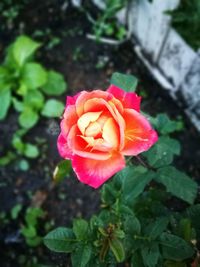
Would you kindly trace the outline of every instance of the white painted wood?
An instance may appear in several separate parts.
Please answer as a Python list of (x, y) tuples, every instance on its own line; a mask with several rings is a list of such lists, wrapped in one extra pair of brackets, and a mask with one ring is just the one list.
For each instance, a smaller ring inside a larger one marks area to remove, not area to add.
[(151, 4), (146, 0), (141, 0), (137, 1), (138, 6), (137, 9), (138, 15), (137, 20), (137, 24), (135, 25), (134, 33), (136, 36), (142, 47), (145, 47), (146, 39), (146, 37), (148, 33), (148, 29), (149, 25), (150, 17)]
[(104, 0), (92, 0), (92, 1), (98, 8), (102, 10), (106, 8), (106, 5)]
[(145, 41), (144, 48), (145, 46), (147, 53), (152, 56), (151, 57), (152, 61), (155, 62), (157, 61), (164, 42), (169, 30), (170, 25), (171, 17), (164, 12), (169, 11), (170, 11), (175, 9), (178, 5), (179, 4), (179, 0), (169, 0), (165, 1), (161, 0), (154, 0), (149, 10), (150, 14), (149, 19), (148, 29)]
[(180, 0), (170, 0), (166, 1), (160, 0), (154, 0), (152, 4), (147, 0), (137, 0), (132, 2), (132, 6), (129, 10), (129, 26), (133, 30), (131, 30), (138, 40), (143, 48), (144, 48), (146, 53), (150, 56), (152, 61), (156, 62), (160, 53), (162, 46), (169, 29), (170, 23), (170, 16), (166, 15), (164, 12), (168, 10), (172, 10), (177, 7)]
[(125, 7), (122, 9), (118, 12), (117, 12), (116, 16), (118, 20), (121, 24), (126, 25), (127, 23), (127, 8)]
[(72, 5), (75, 7), (79, 8), (81, 6), (82, 2), (82, 0), (70, 0), (72, 1)]
[(135, 38), (137, 38), (138, 32), (137, 33), (138, 25), (138, 14), (139, 14), (138, 10), (139, 6), (138, 1), (140, 0), (133, 0), (135, 1), (130, 1), (128, 4), (128, 8), (127, 6), (128, 11), (127, 16), (128, 16), (127, 20), (128, 18), (128, 35), (130, 36), (134, 35)]
[(158, 63), (159, 68), (160, 68), (166, 77), (170, 80), (173, 85), (174, 89), (172, 90), (176, 91), (179, 87), (185, 76), (188, 72), (194, 59), (196, 56), (195, 52), (190, 48), (175, 30), (171, 29), (163, 47)]
[(196, 54), (196, 56), (192, 63), (191, 68), (187, 74), (180, 88), (182, 96), (184, 99), (189, 110), (196, 110), (200, 117), (200, 53), (198, 54)]

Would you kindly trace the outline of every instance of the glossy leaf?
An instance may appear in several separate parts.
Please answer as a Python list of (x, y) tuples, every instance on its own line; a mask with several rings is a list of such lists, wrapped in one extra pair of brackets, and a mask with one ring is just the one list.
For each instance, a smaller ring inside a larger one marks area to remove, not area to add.
[(72, 230), (68, 228), (62, 227), (58, 227), (58, 228), (48, 233), (44, 238), (44, 244), (51, 250), (57, 252), (71, 252), (74, 248), (74, 246), (76, 243), (75, 237)]
[(165, 229), (166, 231), (167, 226), (169, 222), (169, 218), (165, 217), (160, 217), (162, 218), (158, 218), (151, 223), (147, 225), (146, 229), (145, 227), (145, 232), (150, 238), (155, 239), (162, 234)]
[(143, 154), (147, 159), (149, 164), (152, 166), (157, 168), (168, 165), (172, 162), (175, 155), (179, 155), (180, 153), (180, 145), (178, 141), (174, 139), (167, 137), (163, 136), (161, 137), (160, 137), (158, 141), (151, 149), (144, 153)]
[(77, 239), (82, 240), (87, 239), (88, 229), (88, 224), (86, 220), (82, 219), (77, 219), (73, 221), (73, 231)]
[(153, 173), (151, 171), (147, 172), (146, 168), (139, 166), (140, 167), (131, 166), (129, 167), (127, 167), (118, 174), (119, 175), (121, 176), (121, 179), (123, 182), (122, 190), (125, 201), (130, 202), (143, 192), (146, 185), (148, 185), (150, 181), (151, 181), (153, 177)]
[(198, 238), (200, 238), (200, 204), (195, 204), (197, 205), (194, 205), (190, 207), (186, 210), (186, 216), (189, 217), (192, 223), (192, 225), (195, 229), (197, 233)]
[(158, 244), (154, 243), (152, 243), (148, 246), (146, 246), (141, 249), (141, 253), (145, 266), (151, 267), (155, 267), (157, 264), (160, 254), (160, 253), (159, 249)]
[(197, 184), (189, 177), (184, 173), (179, 171), (176, 168), (168, 166), (170, 167), (164, 167), (158, 170), (158, 174), (155, 179), (157, 181), (161, 183), (166, 186), (167, 191), (179, 198), (189, 203), (189, 204), (193, 204), (197, 194)]
[(125, 253), (124, 248), (122, 242), (118, 239), (114, 238), (110, 240), (109, 239), (109, 244), (110, 248), (114, 255), (117, 261), (118, 262), (122, 262), (125, 258)]
[(72, 267), (85, 267), (89, 261), (91, 257), (92, 253), (92, 247), (89, 245), (81, 245), (83, 246), (78, 246), (72, 253), (71, 257), (72, 261)]
[(162, 114), (158, 114), (156, 118), (154, 118), (151, 120), (156, 129), (163, 135), (175, 132), (175, 131), (179, 131), (183, 129), (183, 122), (180, 120), (174, 121), (176, 120), (171, 120), (167, 115), (163, 113), (164, 114), (160, 113)]
[(127, 74), (123, 74), (116, 72), (112, 75), (110, 83), (117, 86), (118, 87), (122, 89), (127, 92), (134, 92), (136, 89), (138, 82), (137, 78), (131, 75)]
[(166, 259), (176, 260), (179, 261), (192, 257), (192, 256), (194, 253), (194, 251), (190, 245), (184, 240), (179, 237), (172, 234), (167, 233), (163, 233), (160, 238), (160, 240), (159, 242), (161, 246), (162, 252), (163, 257)]
[(132, 256), (131, 259), (131, 267), (144, 267), (143, 259), (142, 258), (139, 252), (137, 251), (135, 251)]

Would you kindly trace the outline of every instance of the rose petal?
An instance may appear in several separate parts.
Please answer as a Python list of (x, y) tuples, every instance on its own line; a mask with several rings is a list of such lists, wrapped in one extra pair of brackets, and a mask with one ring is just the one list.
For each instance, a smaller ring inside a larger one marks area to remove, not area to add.
[(84, 136), (85, 132), (85, 131), (88, 126), (89, 126), (90, 122), (95, 122), (100, 116), (102, 112), (102, 111), (98, 112), (88, 112), (84, 114), (79, 118), (77, 123), (79, 128), (79, 129)]
[(124, 157), (120, 154), (114, 154), (113, 156), (106, 160), (99, 160), (99, 161), (86, 158), (83, 158), (76, 155), (73, 156), (72, 161), (72, 166), (79, 180), (84, 183), (89, 185), (94, 188), (98, 188), (100, 186), (107, 180), (113, 176), (113, 175), (121, 170), (125, 167), (125, 162)]
[(146, 118), (136, 111), (132, 109), (125, 109), (124, 112), (124, 118), (126, 123), (125, 138), (125, 145), (122, 151), (121, 151), (123, 155), (132, 155), (134, 156), (149, 149), (158, 139), (158, 137), (156, 131), (152, 129), (151, 125), (150, 124)]
[(67, 141), (63, 135), (61, 133), (58, 137), (57, 142), (57, 146), (59, 153), (61, 156), (62, 157), (66, 159), (70, 159), (72, 155), (72, 151), (71, 150), (68, 146)]
[(70, 97), (72, 96), (67, 96), (66, 103), (66, 107), (70, 105), (75, 105), (77, 99), (80, 94), (80, 92), (78, 93), (74, 96)]
[(92, 150), (97, 150), (105, 152), (107, 152), (111, 151), (112, 147), (112, 145), (108, 143), (103, 139), (101, 138), (95, 139), (92, 137), (87, 137), (81, 136), (81, 138), (82, 138), (88, 143), (88, 147), (91, 147)]
[(78, 119), (78, 117), (76, 113), (76, 109), (75, 106), (70, 105), (69, 107), (68, 105), (64, 112), (62, 121), (61, 122), (61, 131), (64, 136), (67, 137), (68, 133), (72, 126), (76, 124)]
[(140, 107), (141, 97), (139, 97), (136, 93), (132, 92), (131, 93), (123, 91), (123, 90), (118, 87), (114, 85), (112, 85), (108, 88), (107, 92), (111, 93), (114, 97), (120, 100), (123, 104), (124, 108), (129, 108), (137, 110), (135, 111), (140, 111)]
[[(120, 151), (124, 146), (124, 135), (125, 123), (122, 115), (118, 110), (112, 100), (108, 101), (103, 100), (105, 99), (100, 99), (94, 100), (96, 99), (91, 99), (86, 102), (84, 106), (84, 110), (87, 111), (104, 110), (104, 113), (107, 114), (108, 117), (112, 117), (114, 118), (119, 127), (120, 135)], [(108, 111), (110, 112), (110, 116), (109, 115), (107, 112)]]
[(113, 118), (109, 118), (105, 123), (103, 129), (103, 131), (102, 136), (105, 141), (110, 144), (113, 148), (117, 148), (119, 145), (120, 136), (119, 133), (119, 128), (117, 124), (116, 123)]
[(101, 125), (97, 122), (96, 121), (91, 123), (90, 124), (87, 128), (85, 132), (85, 135), (89, 137), (93, 137), (100, 136), (101, 134)]
[(111, 157), (110, 152), (104, 152), (96, 150), (94, 150), (94, 148), (89, 147), (87, 142), (81, 137), (82, 135), (80, 131), (76, 125), (72, 127), (67, 138), (68, 144), (73, 153), (85, 158), (93, 159), (98, 160), (105, 160)]

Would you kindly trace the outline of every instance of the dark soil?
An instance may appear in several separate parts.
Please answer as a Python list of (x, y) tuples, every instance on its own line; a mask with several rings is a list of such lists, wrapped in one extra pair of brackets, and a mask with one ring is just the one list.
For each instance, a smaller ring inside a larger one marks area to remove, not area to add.
[[(90, 28), (83, 14), (70, 8), (61, 12), (62, 1), (43, 1), (37, 3), (31, 1), (21, 12), (20, 16), (16, 21), (16, 25), (12, 29), (2, 31), (0, 43), (0, 48), (3, 52), (5, 47), (19, 32), (19, 24), (23, 25), (23, 31), (31, 36), (36, 29), (43, 30), (50, 28), (55, 36), (60, 36), (60, 44), (52, 49), (48, 50), (44, 46), (38, 56), (45, 66), (61, 72), (68, 82), (68, 90), (67, 94), (71, 95), (81, 90), (91, 90), (95, 88), (106, 89), (109, 84), (109, 78), (114, 71), (131, 73), (138, 77), (140, 81), (138, 92), (144, 90), (148, 96), (143, 100), (142, 109), (154, 116), (159, 112), (166, 112), (172, 118), (183, 116), (185, 124), (185, 130), (175, 135), (182, 143), (182, 156), (176, 159), (176, 165), (200, 182), (200, 167), (199, 163), (200, 151), (199, 135), (179, 108), (169, 96), (167, 92), (163, 91), (147, 71), (143, 65), (137, 58), (133, 51), (131, 43), (127, 42), (119, 47), (109, 46), (86, 39), (86, 34)], [(0, 222), (0, 265), (4, 267), (33, 266), (19, 263), (21, 257), (26, 256), (26, 263), (33, 256), (38, 258), (38, 262), (45, 265), (65, 267), (70, 266), (67, 256), (52, 253), (42, 245), (32, 249), (26, 245), (24, 239), (19, 233), (19, 227), (24, 221), (24, 214), (27, 207), (32, 206), (41, 206), (46, 212), (46, 216), (41, 222), (40, 229), (41, 235), (45, 233), (44, 224), (48, 221), (54, 221), (54, 227), (71, 225), (72, 219), (78, 216), (89, 218), (93, 213), (98, 211), (100, 202), (98, 190), (94, 190), (78, 182), (73, 174), (61, 184), (55, 185), (52, 180), (52, 173), (57, 163), (61, 160), (56, 147), (56, 142), (59, 131), (59, 120), (43, 120), (27, 135), (27, 140), (33, 141), (38, 137), (46, 140), (41, 147), (41, 156), (36, 160), (30, 161), (30, 168), (27, 172), (23, 172), (18, 169), (17, 164), (13, 164), (0, 169), (0, 213), (5, 212), (9, 223)], [(17, 127), (17, 114), (11, 111), (6, 120), (0, 123), (0, 152), (2, 156), (10, 147), (10, 140)], [(23, 204), (23, 209), (17, 221), (10, 219), (10, 210), (18, 203)], [(108, 60), (103, 68), (99, 69), (95, 67), (101, 58)], [(50, 37), (46, 36), (43, 40), (47, 46)], [(61, 99), (65, 102), (66, 95), (63, 95)]]

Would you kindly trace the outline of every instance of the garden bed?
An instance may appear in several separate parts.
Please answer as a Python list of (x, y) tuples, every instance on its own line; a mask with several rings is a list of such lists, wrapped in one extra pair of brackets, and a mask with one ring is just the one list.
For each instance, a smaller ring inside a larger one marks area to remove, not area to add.
[[(109, 46), (89, 40), (85, 37), (90, 30), (89, 26), (83, 15), (69, 8), (65, 12), (61, 11), (60, 6), (52, 1), (46, 1), (44, 6), (35, 7), (31, 2), (20, 18), (24, 22), (26, 34), (32, 34), (34, 29), (44, 30), (49, 27), (55, 36), (59, 36), (60, 40), (59, 44), (53, 48), (48, 50), (44, 46), (39, 57), (46, 67), (60, 71), (65, 77), (68, 83), (68, 89), (67, 94), (72, 95), (81, 90), (91, 90), (95, 88), (107, 89), (113, 71), (127, 72), (135, 75), (139, 80), (138, 93), (144, 95), (142, 110), (153, 116), (160, 112), (166, 112), (170, 117), (175, 119), (181, 116), (184, 122), (184, 129), (174, 136), (180, 140), (182, 147), (182, 152), (180, 157), (176, 159), (177, 167), (191, 175), (200, 183), (200, 168), (199, 164), (200, 148), (199, 135), (180, 109), (167, 93), (163, 91), (153, 78), (149, 75), (147, 70), (134, 53), (132, 45), (128, 42), (120, 46)], [(25, 244), (25, 240), (19, 233), (19, 229), (23, 223), (26, 210), (30, 206), (41, 207), (45, 212), (45, 216), (41, 219), (39, 231), (40, 235), (44, 235), (47, 228), (70, 225), (73, 218), (78, 217), (88, 218), (95, 212), (99, 210), (100, 203), (98, 190), (94, 190), (82, 184), (71, 174), (69, 178), (57, 185), (52, 181), (52, 173), (60, 158), (57, 151), (56, 142), (59, 131), (59, 120), (53, 119), (43, 120), (32, 131), (26, 140), (33, 140), (38, 138), (42, 141), (40, 145), (42, 151), (40, 158), (30, 161), (30, 169), (25, 172), (20, 170), (18, 164), (2, 167), (0, 171), (0, 217), (2, 221), (0, 225), (0, 236), (1, 266), (5, 267), (32, 266), (41, 266), (30, 263), (32, 257), (38, 258), (38, 264), (46, 266), (70, 266), (68, 257), (55, 255), (42, 245), (32, 248)], [(0, 123), (0, 153), (3, 154), (9, 149), (11, 137), (17, 127), (17, 116), (10, 110), (9, 115), (6, 120)], [(8, 43), (13, 40), (13, 36), (18, 34), (18, 30), (13, 29), (9, 32), (4, 32), (0, 47), (3, 52)], [(22, 204), (22, 210), (16, 220), (11, 218), (10, 211), (17, 204)], [(181, 204), (174, 201), (175, 208), (181, 208)], [(67, 96), (63, 95), (60, 99), (65, 102)], [(47, 221), (52, 221), (52, 225), (46, 225)]]

